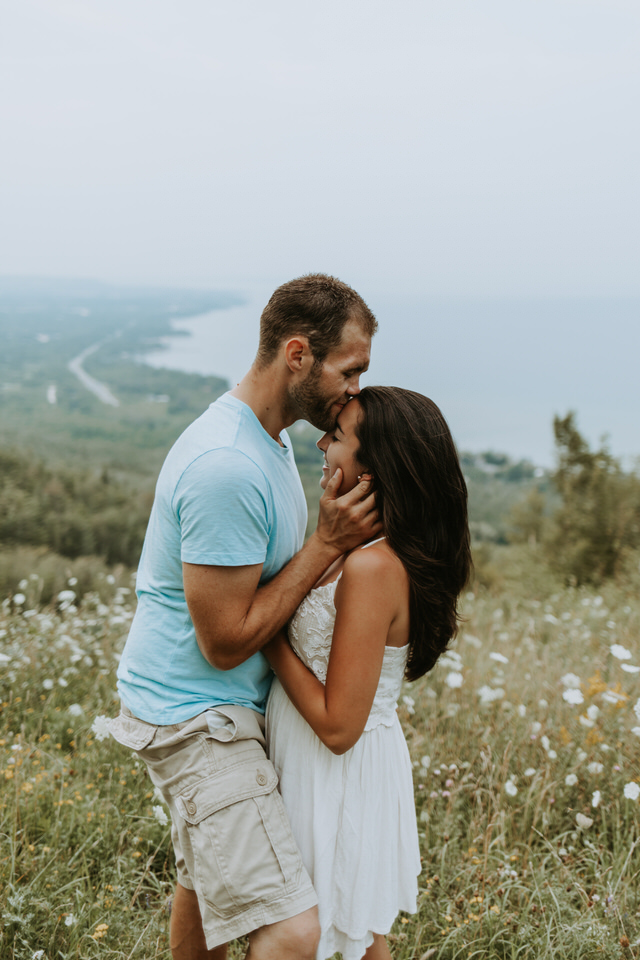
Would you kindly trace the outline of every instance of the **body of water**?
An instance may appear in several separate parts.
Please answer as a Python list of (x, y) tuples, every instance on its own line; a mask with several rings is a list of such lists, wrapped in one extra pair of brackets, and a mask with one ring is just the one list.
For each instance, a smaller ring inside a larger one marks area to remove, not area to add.
[[(579, 428), (593, 445), (606, 433), (614, 454), (629, 457), (640, 455), (640, 299), (450, 299), (398, 294), (378, 294), (367, 298), (381, 325), (373, 343), (371, 369), (361, 382), (400, 385), (427, 394), (440, 405), (462, 450), (496, 450), (546, 466), (553, 463), (552, 418), (576, 410)], [(233, 384), (247, 371), (255, 355), (260, 313), (274, 287), (258, 284), (247, 289), (246, 304), (175, 322), (175, 327), (190, 335), (166, 337), (164, 348), (144, 357), (154, 366), (225, 376)]]

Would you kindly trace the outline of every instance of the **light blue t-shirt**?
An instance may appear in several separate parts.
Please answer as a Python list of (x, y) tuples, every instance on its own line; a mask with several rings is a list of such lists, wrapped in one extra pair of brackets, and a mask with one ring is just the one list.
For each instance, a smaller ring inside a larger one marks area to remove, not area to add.
[(118, 670), (118, 690), (125, 705), (138, 717), (150, 723), (165, 725), (181, 722), (211, 707), (232, 702), (263, 713), (272, 675), (266, 660), (260, 652), (231, 671), (219, 671), (204, 658), (198, 646), (183, 590), (182, 563), (231, 566), (263, 564), (260, 583), (270, 580), (302, 546), (307, 514), (303, 491), (286, 431), (281, 434), (284, 448), (270, 437), (248, 405), (226, 393), (185, 430), (168, 454), (160, 473), (137, 576), (138, 606)]

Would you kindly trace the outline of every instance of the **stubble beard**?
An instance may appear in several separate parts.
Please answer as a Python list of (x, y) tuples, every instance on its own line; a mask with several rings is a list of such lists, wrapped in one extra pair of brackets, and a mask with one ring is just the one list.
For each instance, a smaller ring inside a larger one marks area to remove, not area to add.
[(319, 385), (322, 369), (322, 364), (315, 362), (306, 379), (291, 388), (291, 396), (301, 413), (303, 418), (310, 422), (313, 426), (325, 432), (333, 430), (336, 422), (336, 418), (331, 411), (335, 401), (331, 401), (322, 391)]

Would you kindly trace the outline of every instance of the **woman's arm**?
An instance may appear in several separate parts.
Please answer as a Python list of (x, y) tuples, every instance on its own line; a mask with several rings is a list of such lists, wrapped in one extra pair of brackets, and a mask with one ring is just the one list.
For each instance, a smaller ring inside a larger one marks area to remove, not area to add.
[(390, 626), (398, 611), (399, 602), (406, 594), (400, 579), (404, 574), (396, 560), (385, 551), (368, 549), (356, 551), (347, 558), (335, 597), (337, 613), (326, 682), (324, 686), (296, 655), (282, 633), (268, 644), (264, 651), (291, 701), (324, 744), (334, 753), (342, 754), (352, 747), (362, 734), (372, 706), (380, 675), (385, 646)]

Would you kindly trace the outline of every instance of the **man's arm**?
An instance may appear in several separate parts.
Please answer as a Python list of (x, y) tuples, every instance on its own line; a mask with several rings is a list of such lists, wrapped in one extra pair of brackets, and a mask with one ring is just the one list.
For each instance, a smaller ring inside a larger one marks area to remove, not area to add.
[(239, 665), (263, 647), (287, 621), (327, 567), (342, 554), (379, 533), (381, 528), (369, 480), (362, 480), (353, 490), (341, 497), (335, 498), (343, 476), (339, 469), (329, 482), (320, 502), (320, 512), (317, 528), (305, 545), (269, 583), (259, 586), (262, 564), (243, 566), (210, 566), (183, 562), (184, 591), (188, 607), (195, 629), (197, 642), (204, 657), (218, 669), (227, 670)]

